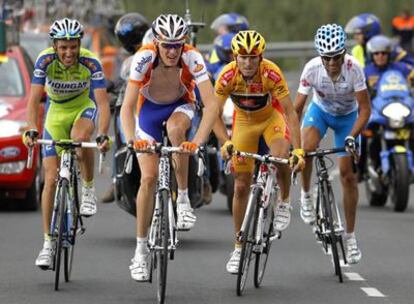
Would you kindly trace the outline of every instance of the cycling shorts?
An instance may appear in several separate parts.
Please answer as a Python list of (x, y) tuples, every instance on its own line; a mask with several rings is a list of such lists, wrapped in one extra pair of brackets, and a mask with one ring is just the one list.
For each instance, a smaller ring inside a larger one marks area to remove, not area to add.
[[(251, 115), (251, 113), (239, 111), (235, 112), (233, 119), (233, 123), (232, 140), (236, 150), (254, 153), (257, 153), (259, 149), (259, 140), (262, 136), (269, 148), (273, 140), (280, 139), (285, 139), (290, 141), (289, 131), (285, 119), (284, 114), (279, 110), (272, 107), (268, 107)], [(239, 173), (254, 172), (254, 159), (241, 158), (233, 157), (232, 161), (234, 172)]]
[(136, 129), (136, 134), (135, 134), (138, 139), (145, 139), (151, 141), (162, 142), (163, 122), (166, 122), (172, 114), (180, 112), (184, 114), (191, 120), (193, 119), (194, 115), (195, 108), (194, 104), (188, 102), (184, 100), (179, 100), (171, 104), (163, 105), (154, 103), (148, 99), (145, 99), (140, 110), (139, 114), (137, 118)]
[[(84, 99), (82, 102), (59, 104), (53, 102), (47, 101), (46, 108), (46, 114), (43, 135), (44, 139), (60, 140), (63, 139), (70, 139), (70, 133), (75, 122), (81, 118), (89, 119), (95, 122), (97, 114), (97, 109), (95, 103), (89, 99)], [(61, 154), (62, 148), (46, 145), (42, 147), (42, 153), (43, 157), (56, 156)]]
[[(340, 116), (335, 116), (323, 111), (319, 106), (312, 102), (309, 106), (305, 114), (302, 124), (302, 128), (313, 127), (317, 128), (319, 131), (321, 139), (324, 137), (329, 126), (334, 132), (335, 147), (343, 147), (345, 139), (350, 133), (358, 116), (358, 110), (352, 112), (348, 114)], [(346, 152), (337, 153), (339, 157), (347, 156), (348, 154)]]

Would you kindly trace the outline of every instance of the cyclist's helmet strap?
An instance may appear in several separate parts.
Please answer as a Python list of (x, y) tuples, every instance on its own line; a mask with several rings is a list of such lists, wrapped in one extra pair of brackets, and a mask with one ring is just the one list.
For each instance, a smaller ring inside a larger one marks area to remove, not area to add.
[(56, 20), (50, 28), (49, 33), (49, 37), (53, 40), (64, 40), (81, 39), (84, 34), (84, 30), (82, 24), (78, 20), (74, 19), (64, 18), (65, 19)]

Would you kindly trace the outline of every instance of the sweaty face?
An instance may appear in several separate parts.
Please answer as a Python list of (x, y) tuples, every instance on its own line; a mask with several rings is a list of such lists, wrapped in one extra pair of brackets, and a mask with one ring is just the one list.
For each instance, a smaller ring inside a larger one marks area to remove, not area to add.
[(161, 59), (165, 66), (171, 67), (173, 66), (177, 66), (181, 55), (182, 49), (184, 44), (180, 42), (176, 43), (170, 43), (160, 42), (156, 45), (158, 45), (159, 53)]
[(79, 57), (80, 47), (80, 40), (78, 39), (74, 39), (72, 40), (59, 40), (55, 41), (54, 45), (54, 49), (57, 54), (59, 59), (65, 67), (69, 67), (77, 63), (78, 57)]
[(260, 62), (261, 57), (260, 56), (242, 55), (238, 55), (236, 58), (237, 65), (240, 70), (242, 74), (245, 78), (249, 78), (253, 77), (256, 73), (258, 69)]

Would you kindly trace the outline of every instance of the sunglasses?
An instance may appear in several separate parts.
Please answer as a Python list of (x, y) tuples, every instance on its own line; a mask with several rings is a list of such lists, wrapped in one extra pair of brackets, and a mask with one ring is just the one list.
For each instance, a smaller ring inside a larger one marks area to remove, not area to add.
[(373, 55), (380, 55), (378, 54), (384, 55), (388, 55), (389, 53), (384, 51), (380, 51), (378, 52), (374, 52)]
[(166, 49), (180, 49), (185, 44), (181, 43), (160, 43), (161, 47), (162, 47)]
[(341, 59), (344, 53), (340, 53), (342, 54), (338, 54), (334, 56), (321, 56), (322, 60), (326, 62), (330, 62), (332, 60), (335, 62)]

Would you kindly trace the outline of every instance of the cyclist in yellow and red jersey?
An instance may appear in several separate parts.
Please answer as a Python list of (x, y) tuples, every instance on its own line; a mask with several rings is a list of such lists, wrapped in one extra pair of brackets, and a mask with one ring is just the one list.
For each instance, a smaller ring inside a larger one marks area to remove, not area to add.
[[(303, 151), (300, 146), (300, 130), (298, 118), (294, 110), (285, 78), (278, 66), (272, 62), (262, 57), (265, 46), (265, 40), (257, 31), (241, 31), (232, 39), (232, 49), (235, 60), (224, 67), (215, 84), (215, 93), (219, 100), (222, 109), (227, 98), (231, 98), (235, 106), (232, 138), (229, 140), (223, 120), (218, 120), (215, 125), (214, 131), (222, 145), (221, 152), (224, 159), (229, 159), (227, 150), (230, 145), (237, 150), (258, 153), (259, 140), (263, 138), (272, 156), (288, 158), (291, 143), (294, 148), (290, 161), (292, 167), (296, 170), (301, 170), (304, 166)], [(235, 175), (235, 183), (233, 203), (233, 217), (236, 236), (240, 230), (244, 216), (254, 168), (254, 161), (250, 159), (241, 159), (234, 157), (232, 161)], [(275, 230), (281, 231), (287, 228), (290, 222), (290, 212), (291, 208), (289, 196), (291, 171), (288, 165), (278, 165), (278, 172), (279, 183), (281, 191), (280, 200), (275, 207), (275, 219), (273, 223)], [(233, 274), (237, 273), (240, 258), (241, 246), (236, 238), (235, 248), (226, 267), (228, 272)]]
[[(195, 151), (197, 147), (204, 143), (210, 133), (218, 114), (218, 107), (211, 83), (208, 76), (205, 63), (201, 55), (196, 49), (185, 43), (188, 31), (187, 24), (181, 16), (168, 14), (159, 16), (152, 24), (152, 31), (154, 35), (153, 43), (147, 44), (140, 48), (132, 60), (130, 76), (121, 110), (121, 123), (128, 143), (133, 143), (136, 148), (141, 149), (145, 148), (154, 141), (161, 142), (163, 125), (165, 120), (169, 139), (174, 146), (180, 146), (187, 151)], [(138, 281), (147, 281), (150, 277), (149, 267), (151, 258), (148, 248), (148, 228), (150, 224), (154, 205), (153, 200), (158, 171), (158, 155), (142, 153), (138, 157), (138, 161), (141, 171), (141, 182), (137, 197), (137, 244), (135, 254), (130, 267), (131, 277)], [(194, 226), (196, 219), (188, 197), (188, 156), (174, 155), (175, 167), (175, 173), (178, 187), (177, 200), (177, 226), (179, 230), (189, 230)], [(204, 105), (203, 117), (199, 128), (191, 142), (187, 141), (186, 134), (190, 127), (195, 108), (195, 98), (194, 89), (196, 84), (198, 86)]]

